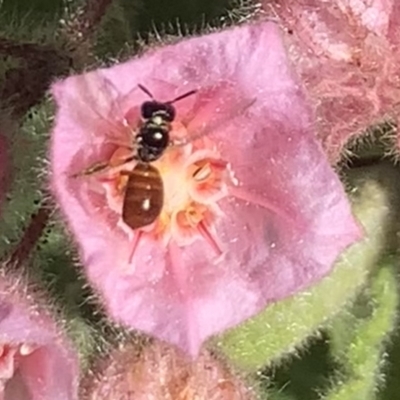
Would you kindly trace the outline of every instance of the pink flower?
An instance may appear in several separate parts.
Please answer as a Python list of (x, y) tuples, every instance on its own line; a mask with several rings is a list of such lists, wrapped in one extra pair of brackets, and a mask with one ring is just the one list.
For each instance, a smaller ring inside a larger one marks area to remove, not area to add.
[(33, 302), (32, 295), (20, 280), (5, 274), (3, 265), (0, 277), (0, 400), (76, 400), (78, 387), (78, 371), (77, 358), (49, 315), (39, 304)]
[(360, 135), (373, 125), (389, 120), (398, 121), (400, 116), (399, 98), (400, 94), (399, 68), (400, 54), (400, 4), (393, 0), (339, 0), (324, 2), (317, 0), (298, 0), (292, 1), (282, 0), (268, 1), (264, 2), (267, 14), (279, 20), (287, 31), (286, 40), (290, 48), (290, 56), (306, 88), (315, 107), (319, 124), (318, 134), (331, 161), (338, 161), (350, 139)]
[[(287, 59), (278, 28), (273, 23), (260, 23), (187, 40), (155, 50), (139, 58), (105, 69), (98, 70), (57, 82), (52, 88), (58, 107), (51, 148), (52, 185), (63, 212), (80, 247), (82, 262), (89, 280), (100, 294), (107, 310), (115, 320), (175, 344), (195, 355), (205, 339), (239, 323), (263, 309), (266, 305), (292, 294), (313, 283), (328, 273), (340, 252), (361, 236), (341, 186), (314, 137), (309, 110)], [(138, 208), (127, 210), (123, 205), (128, 173), (137, 166), (136, 160), (123, 164), (140, 126), (139, 106), (150, 98), (137, 87), (143, 84), (159, 101), (167, 101), (193, 90), (198, 91), (174, 104), (177, 114), (171, 128), (172, 142), (189, 143), (171, 147), (152, 165), (159, 170), (164, 184), (163, 208), (154, 223), (132, 230), (128, 225), (137, 218)], [(114, 168), (89, 175), (76, 176), (96, 162), (109, 162)]]

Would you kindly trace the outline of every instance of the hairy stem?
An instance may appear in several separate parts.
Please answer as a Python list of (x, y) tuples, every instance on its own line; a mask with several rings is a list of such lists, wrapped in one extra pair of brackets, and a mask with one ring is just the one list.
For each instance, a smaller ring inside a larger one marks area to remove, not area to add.
[(14, 250), (10, 256), (6, 261), (6, 264), (13, 266), (15, 268), (17, 268), (23, 264), (29, 257), (31, 253), (35, 247), (38, 241), (41, 237), (49, 221), (52, 212), (48, 203), (44, 203), (38, 210), (35, 214), (32, 215), (30, 222), (22, 236), (20, 240), (17, 244)]
[(15, 57), (32, 59), (33, 60), (38, 59), (43, 59), (43, 55), (50, 56), (57, 52), (53, 46), (49, 45), (45, 45), (34, 43), (25, 43), (17, 42), (11, 39), (0, 37), (0, 54), (5, 55), (9, 55)]
[(108, 8), (111, 4), (113, 0), (86, 0), (85, 4), (79, 6), (74, 10), (68, 12), (66, 17), (62, 20), (63, 26), (61, 29), (61, 34), (67, 42), (67, 46), (72, 55), (74, 61), (78, 66), (82, 63), (81, 59), (85, 60), (90, 57), (91, 39), (102, 19), (105, 15)]
[(5, 78), (0, 84), (0, 102), (2, 106), (8, 108), (12, 116), (16, 119), (23, 117), (26, 112), (33, 106), (41, 101), (54, 77), (67, 71), (71, 62), (69, 56), (50, 45), (43, 45), (32, 43), (21, 43), (5, 38), (0, 38), (0, 56), (4, 57), (9, 56), (19, 59), (21, 66), (9, 69), (5, 73)]
[(80, 6), (73, 12), (69, 13), (68, 17), (63, 20), (63, 26), (58, 33), (67, 42), (65, 50), (60, 50), (51, 45), (44, 45), (33, 43), (20, 43), (8, 38), (0, 38), (0, 56), (9, 56), (19, 59), (23, 65), (9, 69), (5, 74), (5, 78), (0, 84), (0, 104), (10, 110), (11, 115), (16, 119), (20, 119), (33, 106), (40, 102), (43, 98), (55, 76), (61, 75), (67, 72), (72, 64), (78, 66), (82, 64), (81, 60), (86, 61), (90, 55), (91, 38), (112, 0), (87, 0), (85, 4)]

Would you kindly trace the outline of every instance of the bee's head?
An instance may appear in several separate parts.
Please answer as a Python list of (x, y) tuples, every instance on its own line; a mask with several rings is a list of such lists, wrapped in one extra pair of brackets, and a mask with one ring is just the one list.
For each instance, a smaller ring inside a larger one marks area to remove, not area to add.
[(164, 103), (155, 101), (147, 101), (142, 104), (141, 109), (141, 114), (144, 119), (149, 119), (153, 117), (158, 115), (163, 117), (166, 121), (171, 122), (175, 119), (175, 109), (172, 104), (168, 103)]

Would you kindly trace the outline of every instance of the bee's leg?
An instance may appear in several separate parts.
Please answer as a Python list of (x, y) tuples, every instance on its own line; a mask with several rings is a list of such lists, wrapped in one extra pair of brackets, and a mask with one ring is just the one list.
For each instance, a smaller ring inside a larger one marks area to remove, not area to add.
[(119, 147), (128, 148), (130, 149), (131, 147), (128, 145), (127, 144), (125, 140), (120, 140), (114, 137), (106, 135), (106, 143), (109, 144), (114, 145)]
[(81, 176), (92, 175), (92, 174), (100, 172), (104, 170), (108, 167), (110, 167), (109, 162), (99, 162), (92, 165), (92, 166), (81, 171), (70, 176), (73, 178), (75, 178)]
[(118, 163), (111, 161), (103, 162), (99, 162), (94, 164), (90, 167), (70, 176), (74, 178), (82, 176), (92, 175), (98, 173), (106, 173), (114, 171), (123, 165), (129, 162), (133, 161), (137, 159), (136, 155), (130, 155), (125, 157), (118, 160)]
[(129, 176), (133, 173), (131, 171), (123, 170), (121, 172), (120, 170), (120, 175), (125, 176)]
[(174, 139), (170, 141), (170, 146), (176, 147), (180, 147), (185, 146), (188, 144), (197, 140), (200, 139), (208, 134), (208, 132), (200, 132), (200, 133), (189, 136), (182, 138)]
[(176, 139), (170, 140), (169, 146), (174, 147), (180, 147), (184, 146), (189, 143), (189, 140), (186, 138), (178, 138), (180, 139)]

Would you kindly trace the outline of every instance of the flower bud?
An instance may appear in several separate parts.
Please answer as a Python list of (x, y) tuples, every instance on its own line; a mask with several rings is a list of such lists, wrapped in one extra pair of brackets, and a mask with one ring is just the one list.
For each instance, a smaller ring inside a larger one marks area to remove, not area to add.
[(195, 361), (188, 360), (185, 354), (165, 344), (155, 343), (145, 347), (140, 352), (133, 344), (126, 344), (113, 351), (107, 360), (103, 360), (102, 364), (86, 381), (84, 385), (84, 392), (82, 400), (193, 400), (199, 399), (232, 400), (251, 400), (256, 398), (252, 389), (248, 388), (242, 380), (234, 375), (224, 363), (208, 351), (203, 351)]
[(346, 156), (345, 146), (349, 144), (349, 140), (364, 134), (371, 126), (389, 121), (398, 123), (400, 116), (400, 109), (398, 101), (400, 94), (399, 73), (400, 49), (400, 11), (399, 2), (395, 0), (336, 0), (323, 3), (318, 0), (297, 0), (293, 1), (265, 0), (264, 5), (267, 14), (280, 22), (287, 32), (286, 41), (290, 51), (290, 56), (316, 110), (318, 121), (318, 134), (329, 157), (333, 162), (337, 162), (341, 156)]

